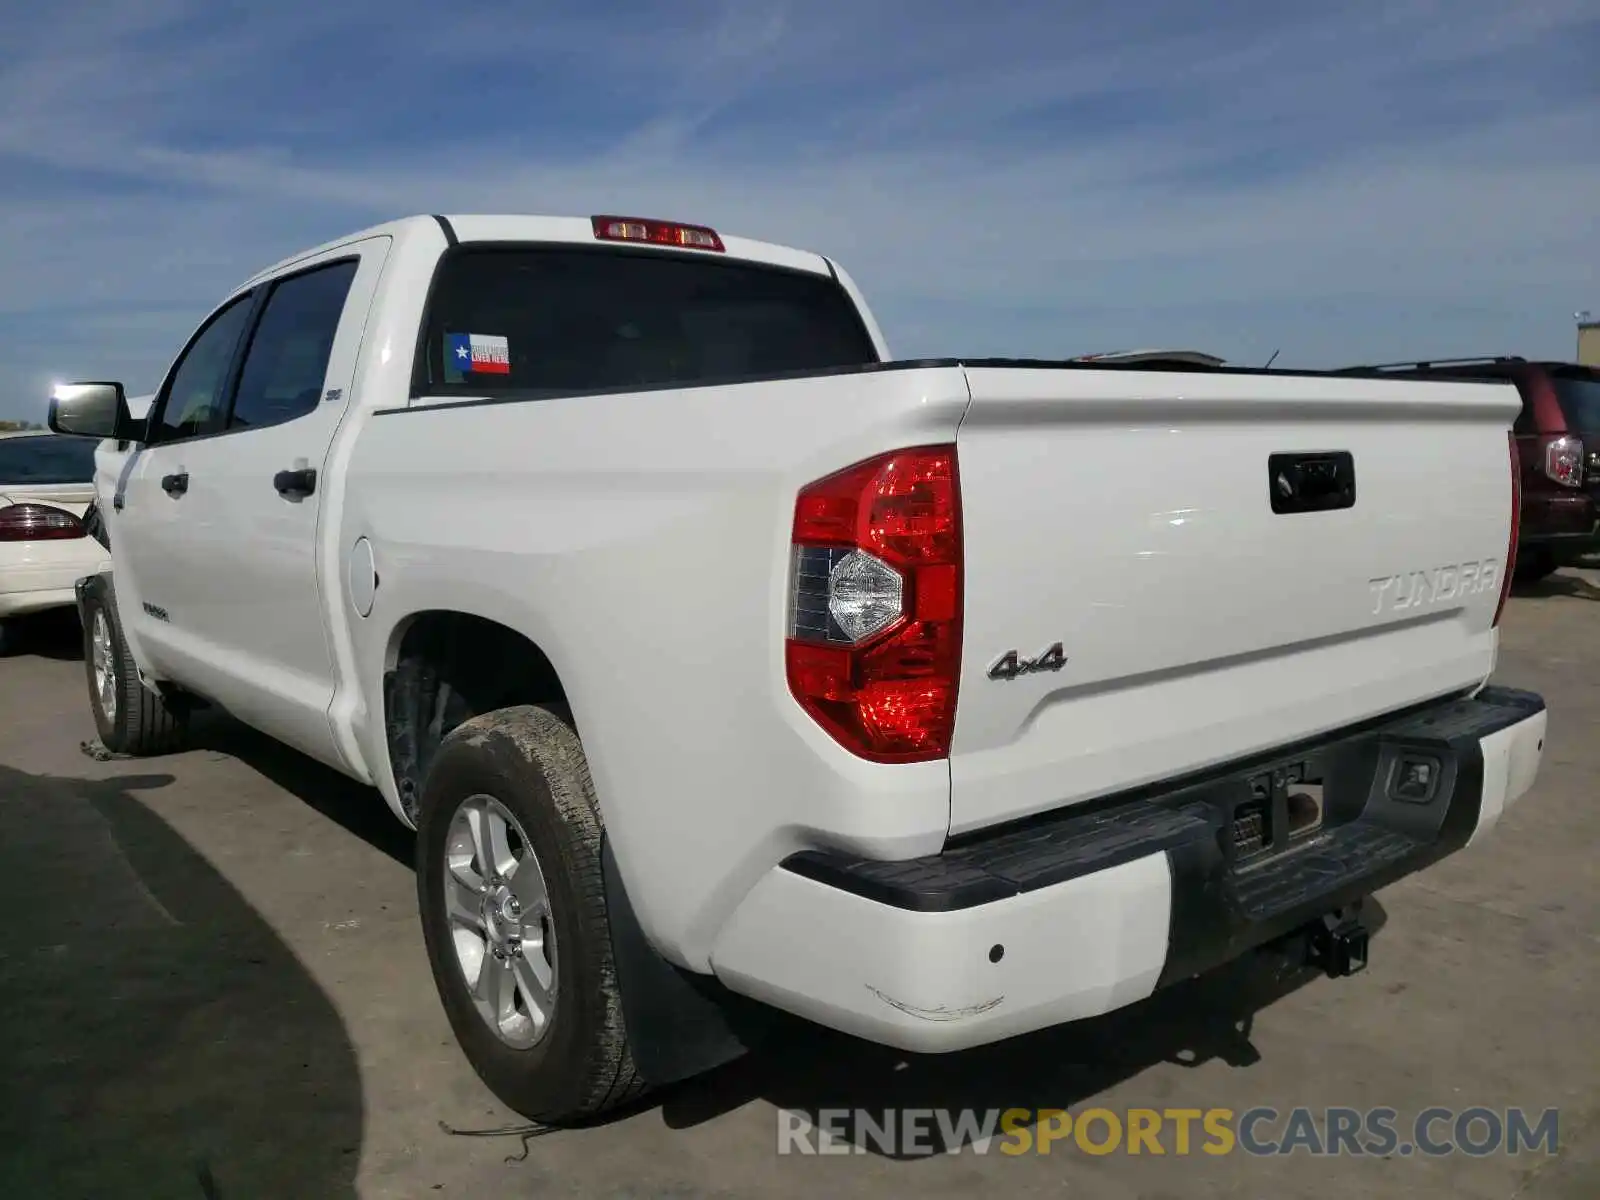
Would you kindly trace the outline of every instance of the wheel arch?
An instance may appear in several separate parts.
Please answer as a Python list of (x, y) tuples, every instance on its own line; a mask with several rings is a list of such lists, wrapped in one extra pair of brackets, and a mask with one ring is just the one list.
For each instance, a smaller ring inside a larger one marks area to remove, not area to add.
[[(432, 753), (450, 730), (479, 713), (520, 704), (559, 705), (577, 730), (561, 673), (536, 640), (500, 621), (458, 608), (431, 608), (409, 614), (391, 629), (383, 656), (384, 727), (391, 774), (406, 821), (416, 826), (421, 783)], [(772, 1013), (730, 994), (711, 977), (694, 975), (665, 961), (644, 933), (608, 838), (602, 835), (603, 887), (625, 1021), (635, 1041), (640, 1071), (653, 1087), (666, 1085), (719, 1066), (742, 1054), (766, 1034)], [(603, 800), (595, 797), (604, 824)]]
[(566, 687), (550, 656), (532, 637), (498, 620), (459, 608), (434, 608), (415, 611), (397, 622), (389, 633), (382, 661), (383, 731), (390, 775), (405, 820), (414, 826), (422, 779), (438, 742), (457, 725), (482, 713), (517, 704), (557, 705), (570, 710)]

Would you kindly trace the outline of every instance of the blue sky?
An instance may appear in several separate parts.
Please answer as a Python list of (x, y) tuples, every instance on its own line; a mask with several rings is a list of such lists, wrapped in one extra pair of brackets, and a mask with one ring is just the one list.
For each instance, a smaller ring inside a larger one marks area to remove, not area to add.
[(1245, 362), (1321, 367), (1375, 359), (1494, 352), (1570, 356), (1575, 309), (1600, 309), (1600, 10), (1593, 0), (1414, 0), (1408, 3), (1139, 2), (892, 0), (418, 3), (235, 4), (221, 0), (60, 1), (25, 12), (18, 0), (0, 2), (0, 417), (40, 418), (52, 378), (116, 378), (150, 391), (193, 326), (228, 289), (287, 252), (411, 212), (620, 212), (680, 218), (834, 255), (858, 278), (898, 355), (1062, 355), (1150, 344), (1193, 346)]

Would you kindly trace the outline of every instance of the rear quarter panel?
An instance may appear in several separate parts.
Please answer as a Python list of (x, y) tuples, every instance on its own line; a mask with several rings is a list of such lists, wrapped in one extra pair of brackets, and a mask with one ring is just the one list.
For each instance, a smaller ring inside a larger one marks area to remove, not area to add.
[[(788, 853), (805, 846), (834, 846), (894, 857), (937, 851), (949, 826), (949, 772), (944, 762), (890, 768), (847, 755), (801, 712), (788, 693), (782, 653), (794, 497), (804, 483), (886, 449), (952, 440), (968, 396), (959, 368), (889, 370), (740, 385), (501, 403), (428, 403), (371, 418), (349, 458), (340, 544), (369, 537), (381, 582), (370, 617), (353, 621), (358, 668), (371, 712), (381, 712), (382, 679), (412, 614), (441, 609), (474, 613), (519, 631), (543, 649), (562, 677), (586, 751), (611, 844), (647, 934), (669, 959), (703, 971), (720, 923), (761, 875)], [(390, 776), (382, 722), (368, 719), (361, 733), (364, 755), (382, 781)]]

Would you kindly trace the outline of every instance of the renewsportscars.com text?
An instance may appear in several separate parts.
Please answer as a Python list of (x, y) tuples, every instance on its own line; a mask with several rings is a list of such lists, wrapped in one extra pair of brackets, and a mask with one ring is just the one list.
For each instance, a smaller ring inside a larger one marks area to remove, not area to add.
[(1059, 1153), (1155, 1155), (1211, 1155), (1410, 1156), (1555, 1154), (1558, 1146), (1558, 1109), (1430, 1107), (1408, 1117), (1391, 1108), (1311, 1107), (1231, 1109), (1090, 1108), (1077, 1113), (1055, 1109), (958, 1110), (944, 1109), (822, 1109), (812, 1116), (783, 1109), (777, 1112), (777, 1146), (779, 1155), (877, 1153), (897, 1157), (960, 1153), (1022, 1155)]

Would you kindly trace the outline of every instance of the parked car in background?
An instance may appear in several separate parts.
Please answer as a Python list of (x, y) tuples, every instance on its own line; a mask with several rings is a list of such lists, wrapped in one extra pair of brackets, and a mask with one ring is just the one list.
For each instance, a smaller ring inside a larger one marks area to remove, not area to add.
[(93, 495), (94, 443), (41, 430), (0, 432), (0, 654), (13, 639), (15, 618), (50, 609), (76, 606), (76, 580), (98, 570), (108, 559), (104, 548), (86, 535), (83, 514)]
[(1513, 427), (1521, 459), (1521, 523), (1516, 575), (1522, 581), (1534, 581), (1600, 550), (1600, 368), (1578, 364), (1504, 357), (1422, 361), (1355, 368), (1349, 370), (1415, 377), (1503, 380), (1515, 385), (1523, 401)]
[[(14, 642), (15, 620), (41, 611), (76, 607), (75, 585), (79, 579), (110, 567), (110, 558), (94, 498), (96, 471), (113, 480), (122, 470), (131, 447), (129, 442), (106, 441), (99, 444), (42, 430), (0, 431), (0, 655)], [(148, 395), (128, 398), (130, 417), (141, 421), (153, 397)]]

